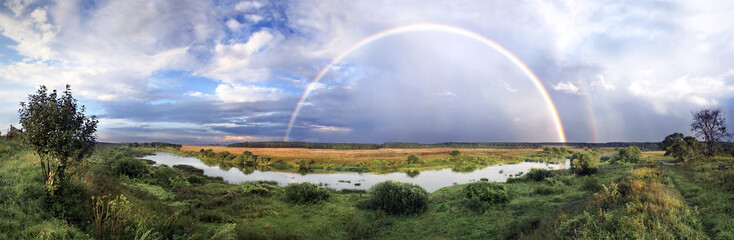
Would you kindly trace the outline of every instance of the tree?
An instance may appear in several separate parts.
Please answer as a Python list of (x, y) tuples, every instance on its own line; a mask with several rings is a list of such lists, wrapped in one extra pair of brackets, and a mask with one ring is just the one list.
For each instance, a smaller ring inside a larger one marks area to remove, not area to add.
[(90, 119), (84, 115), (85, 106), (78, 107), (77, 100), (73, 98), (70, 87), (66, 84), (66, 90), (60, 95), (54, 89), (50, 94), (45, 86), (41, 86), (37, 93), (29, 95), (28, 102), (21, 102), (20, 117), (20, 122), (24, 130), (23, 141), (29, 146), (40, 156), (44, 183), (47, 191), (51, 194), (57, 193), (63, 186), (66, 176), (66, 169), (74, 164), (79, 162), (92, 153), (97, 139), (95, 134), (98, 121), (94, 115)]
[(638, 163), (642, 158), (642, 154), (640, 150), (640, 149), (635, 146), (628, 146), (630, 147), (620, 149), (618, 155), (620, 161), (632, 163)]
[(704, 109), (693, 113), (693, 121), (691, 124), (691, 130), (697, 138), (703, 138), (705, 144), (706, 150), (705, 154), (708, 156), (713, 156), (715, 152), (717, 143), (723, 140), (725, 140), (731, 137), (731, 133), (727, 132), (725, 121), (721, 108), (715, 107), (716, 108)]
[(600, 159), (600, 154), (595, 151), (578, 151), (573, 153), (570, 159), (571, 161), (571, 171), (578, 175), (587, 175), (592, 174), (597, 172)]
[(689, 136), (685, 136), (681, 133), (675, 133), (666, 137), (660, 145), (663, 150), (665, 150), (665, 156), (672, 156), (679, 161), (686, 161), (695, 158), (703, 151), (703, 147), (701, 143), (695, 137)]

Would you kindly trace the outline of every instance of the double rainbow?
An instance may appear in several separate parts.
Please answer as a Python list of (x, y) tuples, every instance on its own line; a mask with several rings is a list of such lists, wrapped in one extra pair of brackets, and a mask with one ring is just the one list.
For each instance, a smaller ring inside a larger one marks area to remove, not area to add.
[(478, 41), (494, 49), (506, 57), (517, 66), (521, 69), (524, 74), (532, 81), (538, 91), (542, 96), (546, 104), (547, 108), (553, 119), (556, 129), (558, 137), (558, 141), (565, 143), (566, 139), (562, 123), (555, 106), (546, 89), (534, 73), (514, 54), (497, 43), (483, 36), (465, 29), (447, 25), (439, 24), (413, 24), (385, 30), (367, 37), (357, 42), (343, 52), (338, 55), (325, 67), (320, 71), (307, 87), (296, 106), (292, 114), (283, 140), (288, 141), (293, 125), (302, 106), (305, 100), (318, 82), (322, 79), (327, 72), (351, 53), (360, 48), (377, 40), (393, 35), (412, 32), (428, 31), (449, 33), (467, 37)]

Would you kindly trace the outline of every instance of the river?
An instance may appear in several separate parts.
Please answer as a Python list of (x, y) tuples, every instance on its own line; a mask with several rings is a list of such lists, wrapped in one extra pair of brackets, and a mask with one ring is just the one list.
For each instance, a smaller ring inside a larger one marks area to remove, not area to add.
[(383, 174), (379, 173), (338, 172), (322, 173), (310, 173), (306, 174), (274, 171), (263, 171), (255, 170), (248, 174), (236, 168), (224, 170), (216, 166), (208, 166), (197, 158), (180, 156), (165, 152), (157, 152), (153, 155), (143, 157), (159, 164), (170, 166), (179, 165), (189, 165), (203, 170), (205, 176), (222, 177), (227, 183), (237, 184), (249, 181), (270, 181), (282, 186), (292, 183), (308, 182), (321, 185), (328, 188), (339, 190), (346, 189), (365, 190), (377, 183), (389, 180), (394, 180), (416, 184), (431, 192), (447, 186), (473, 182), (485, 178), (493, 182), (505, 182), (507, 178), (526, 173), (532, 168), (555, 169), (569, 169), (569, 160), (564, 163), (549, 163), (523, 162), (515, 164), (503, 164), (481, 168), (471, 171), (455, 171), (449, 168), (434, 170), (427, 170), (411, 173), (395, 172)]

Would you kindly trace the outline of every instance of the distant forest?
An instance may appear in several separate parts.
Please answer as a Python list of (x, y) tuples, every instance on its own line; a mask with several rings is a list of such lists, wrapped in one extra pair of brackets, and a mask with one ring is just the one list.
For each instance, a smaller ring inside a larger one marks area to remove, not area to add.
[[(298, 142), (288, 142), (277, 141), (273, 142), (245, 142), (235, 143), (227, 145), (229, 147), (266, 148), (297, 148), (320, 149), (350, 149), (354, 150), (363, 149), (374, 149), (387, 148), (410, 149), (435, 148), (478, 148), (503, 149), (540, 148), (543, 146), (564, 146), (564, 143), (534, 143), (512, 142), (450, 142), (429, 144), (398, 142), (390, 142), (382, 144), (348, 143), (320, 143)], [(660, 150), (658, 142), (611, 142), (609, 143), (565, 143), (565, 146), (576, 147), (587, 147), (591, 148), (598, 147), (621, 147), (636, 146), (644, 151), (649, 151)]]

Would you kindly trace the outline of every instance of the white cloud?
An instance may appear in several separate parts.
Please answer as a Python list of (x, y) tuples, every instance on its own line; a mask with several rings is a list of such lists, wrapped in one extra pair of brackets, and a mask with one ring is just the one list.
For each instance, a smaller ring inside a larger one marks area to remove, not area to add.
[(611, 84), (606, 82), (603, 75), (600, 74), (596, 77), (600, 80), (592, 82), (591, 86), (600, 86), (608, 90), (614, 90), (615, 88), (615, 86)]
[(514, 93), (518, 91), (517, 89), (512, 87), (510, 84), (503, 80), (501, 80), (501, 82), (507, 91), (510, 92)]
[(311, 126), (313, 131), (324, 133), (347, 133), (352, 132), (352, 129), (343, 127), (329, 126), (318, 125), (315, 125)]
[(262, 21), (264, 18), (262, 16), (254, 14), (249, 14), (244, 17), (250, 21), (250, 22), (255, 23)]
[(567, 81), (565, 82), (560, 82), (557, 84), (553, 86), (553, 89), (557, 91), (574, 94), (581, 94), (580, 89), (572, 83)]
[(226, 102), (252, 102), (279, 99), (282, 95), (282, 90), (275, 88), (265, 88), (256, 86), (244, 85), (237, 85), (221, 84), (215, 89), (215, 94), (221, 101)]
[(235, 5), (235, 9), (239, 11), (246, 11), (255, 10), (260, 8), (264, 6), (264, 4), (258, 1), (244, 1)]
[(218, 44), (214, 47), (213, 54), (212, 63), (199, 73), (200, 75), (216, 79), (230, 84), (240, 82), (253, 82), (264, 81), (270, 76), (270, 72), (266, 67), (255, 61), (259, 52), (267, 50), (267, 48), (276, 42), (282, 37), (271, 34), (268, 30), (264, 30), (252, 34), (246, 43)]

